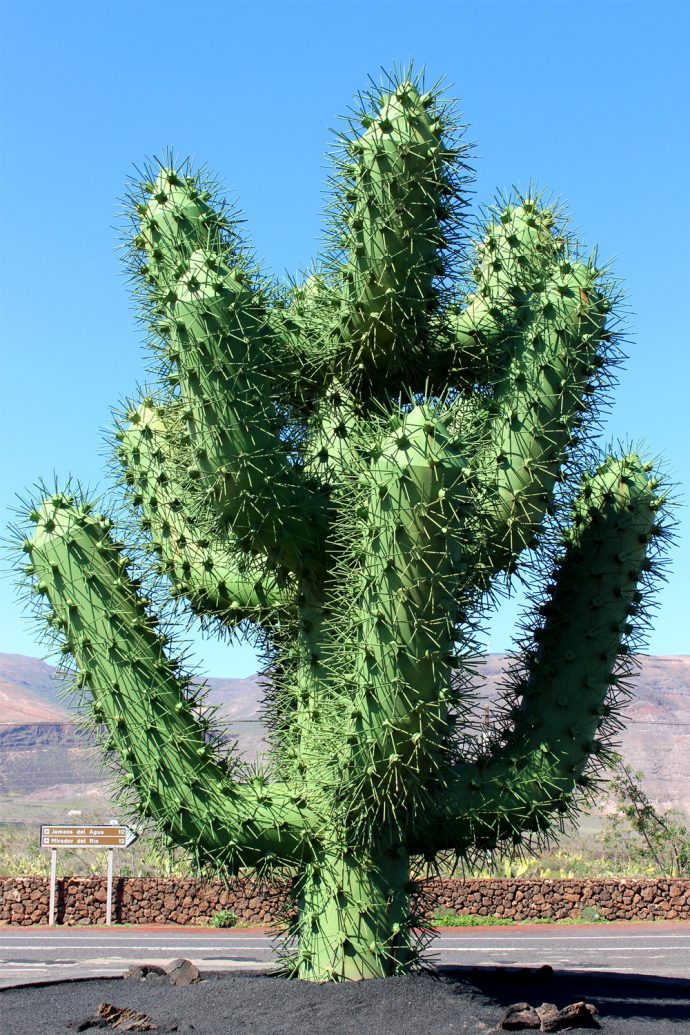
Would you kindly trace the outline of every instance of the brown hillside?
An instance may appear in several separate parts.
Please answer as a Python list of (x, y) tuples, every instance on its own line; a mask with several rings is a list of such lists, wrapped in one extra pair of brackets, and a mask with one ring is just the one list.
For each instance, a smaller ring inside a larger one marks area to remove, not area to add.
[[(59, 687), (52, 677), (53, 669), (43, 662), (19, 655), (0, 654), (0, 806), (4, 797), (16, 794), (68, 800), (71, 795), (89, 792), (96, 781), (102, 780), (93, 751), (80, 743), (73, 727), (64, 724), (72, 718), (66, 705), (58, 701)], [(645, 789), (659, 806), (679, 806), (690, 812), (690, 656), (642, 657), (634, 694), (626, 708), (627, 725), (620, 735), (620, 750), (628, 764), (645, 772)], [(260, 719), (261, 693), (259, 676), (242, 679), (208, 678), (208, 704), (218, 708), (218, 718), (226, 722), (231, 740), (236, 738), (242, 755), (250, 762), (264, 747)], [(490, 714), (507, 660), (504, 655), (489, 655), (479, 669), (480, 697), (479, 714), (487, 702)]]
[(0, 654), (0, 723), (14, 723), (59, 722), (71, 718), (68, 708), (58, 700), (60, 683), (53, 678), (54, 668), (37, 659), (15, 654)]

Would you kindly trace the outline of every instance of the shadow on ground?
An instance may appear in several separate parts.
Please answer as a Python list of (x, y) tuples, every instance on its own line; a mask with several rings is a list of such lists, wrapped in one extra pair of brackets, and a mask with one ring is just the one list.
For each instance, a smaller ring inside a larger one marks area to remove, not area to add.
[[(658, 1031), (657, 1023), (665, 1021), (674, 1025), (669, 1030), (678, 1031), (677, 1024), (685, 1021), (690, 1028), (690, 980), (597, 971), (553, 971), (548, 967), (535, 968), (449, 967), (439, 968), (442, 975), (463, 987), (472, 986), (504, 1008), (521, 999), (537, 1005), (543, 1001), (555, 1001), (560, 1008), (567, 1003), (584, 1000), (597, 1006), (601, 1014), (602, 1028), (608, 1029), (611, 1021), (644, 1021)], [(635, 1030), (626, 1025), (625, 1031)]]

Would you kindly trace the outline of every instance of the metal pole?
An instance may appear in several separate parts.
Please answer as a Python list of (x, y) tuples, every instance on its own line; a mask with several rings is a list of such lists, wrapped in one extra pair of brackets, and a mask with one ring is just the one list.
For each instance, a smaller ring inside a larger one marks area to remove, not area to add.
[(106, 917), (106, 925), (111, 925), (112, 913), (112, 896), (113, 874), (113, 858), (114, 850), (109, 847), (108, 852), (107, 879)]
[(54, 926), (55, 912), (56, 882), (57, 864), (57, 848), (53, 847), (51, 850), (51, 863), (50, 884), (49, 913), (48, 922), (50, 926)]

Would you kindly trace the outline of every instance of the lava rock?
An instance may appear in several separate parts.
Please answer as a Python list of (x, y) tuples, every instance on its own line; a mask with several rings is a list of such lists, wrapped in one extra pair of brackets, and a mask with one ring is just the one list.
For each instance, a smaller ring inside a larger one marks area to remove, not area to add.
[(183, 958), (179, 958), (172, 961), (166, 969), (170, 984), (180, 986), (186, 986), (198, 982), (201, 978), (200, 972), (197, 967), (188, 960)]
[(554, 1003), (542, 1003), (541, 1006), (536, 1007), (536, 1011), (539, 1016), (543, 1031), (544, 1029), (544, 1025), (560, 1015), (560, 1010)]
[(145, 980), (152, 976), (162, 976), (167, 977), (167, 972), (163, 967), (152, 964), (144, 964), (136, 965), (136, 964), (129, 967), (124, 976), (125, 979), (134, 980)]
[(117, 1029), (122, 1032), (141, 1032), (158, 1031), (157, 1027), (149, 1016), (145, 1014), (128, 1007), (120, 1007), (105, 1002), (100, 1004), (96, 1014), (97, 1018), (105, 1021), (107, 1026)]
[(516, 1003), (509, 1007), (499, 1025), (498, 1030), (514, 1031), (531, 1029), (552, 1033), (577, 1028), (599, 1029), (600, 1025), (597, 1020), (598, 1012), (595, 1006), (582, 1001), (560, 1009), (553, 1003), (543, 1003), (536, 1009), (526, 1002)]
[(541, 1031), (546, 1032), (557, 1032), (574, 1028), (597, 1029), (601, 1027), (597, 1020), (598, 1012), (595, 1006), (581, 1001), (565, 1007), (558, 1011), (556, 1015), (550, 1015), (542, 1019)]
[(541, 1030), (541, 1021), (538, 1013), (531, 1005), (525, 1002), (520, 1002), (510, 1006), (499, 1024), (499, 1030), (515, 1031), (528, 1029)]

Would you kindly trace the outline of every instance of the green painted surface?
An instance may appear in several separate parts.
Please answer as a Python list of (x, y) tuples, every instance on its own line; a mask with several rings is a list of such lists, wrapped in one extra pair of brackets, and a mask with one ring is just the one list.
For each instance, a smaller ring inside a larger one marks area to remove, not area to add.
[[(331, 248), (301, 285), (269, 284), (247, 258), (237, 225), (190, 167), (157, 166), (132, 194), (131, 270), (152, 342), (155, 383), (118, 418), (117, 451), (126, 496), (139, 525), (118, 534), (131, 542), (129, 559), (111, 525), (80, 493), (57, 493), (37, 503), (24, 533), (25, 573), (76, 675), (87, 713), (102, 729), (135, 809), (207, 868), (227, 873), (246, 867), (294, 873), (298, 908), (285, 949), (286, 971), (317, 982), (397, 974), (416, 966), (426, 927), (410, 910), (410, 858), (452, 851), (463, 857), (551, 835), (592, 786), (622, 695), (664, 533), (663, 502), (650, 466), (631, 449), (617, 456), (583, 452), (597, 397), (606, 396), (608, 371), (618, 355), (610, 287), (594, 261), (584, 259), (556, 213), (537, 198), (514, 197), (491, 212), (464, 266), (466, 157), (450, 104), (406, 79), (365, 98), (361, 121), (343, 142), (334, 177)], [(165, 638), (145, 591), (183, 603), (220, 630), (261, 626), (268, 667), (266, 706), (272, 748), (269, 762), (250, 773), (224, 748)], [(535, 585), (535, 601), (497, 727), (473, 737), (470, 683), (476, 628), (498, 585), (518, 569)]]

